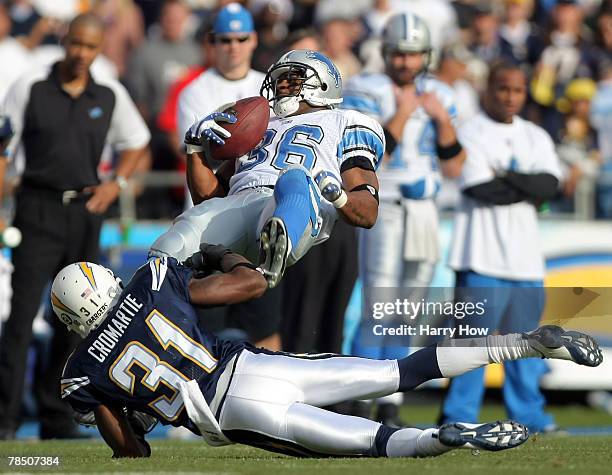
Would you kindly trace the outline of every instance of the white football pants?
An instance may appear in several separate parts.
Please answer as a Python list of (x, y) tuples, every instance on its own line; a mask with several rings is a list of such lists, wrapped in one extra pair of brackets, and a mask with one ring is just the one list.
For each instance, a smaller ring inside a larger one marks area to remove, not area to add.
[(306, 357), (251, 352), (245, 349), (240, 355), (219, 416), (220, 427), (232, 440), (269, 449), (279, 449), (285, 453), (308, 455), (324, 454), (335, 455), (367, 455), (372, 449), (380, 424), (366, 419), (338, 414), (324, 410), (319, 407), (357, 398), (371, 398), (395, 392), (399, 384), (399, 370), (396, 360), (373, 360), (351, 357), (326, 355)]
[[(243, 255), (256, 264), (259, 260), (258, 242), (261, 230), (274, 211), (275, 203), (272, 189), (264, 187), (257, 187), (244, 190), (234, 195), (207, 200), (185, 211), (174, 220), (172, 227), (158, 238), (151, 247), (150, 256), (171, 256), (182, 262), (199, 250), (200, 243), (221, 244)], [(335, 209), (327, 203), (321, 206), (322, 229), (318, 236), (313, 237), (306, 231), (292, 253), (289, 263), (293, 263), (303, 256), (312, 246), (320, 243), (328, 238), (336, 219)]]

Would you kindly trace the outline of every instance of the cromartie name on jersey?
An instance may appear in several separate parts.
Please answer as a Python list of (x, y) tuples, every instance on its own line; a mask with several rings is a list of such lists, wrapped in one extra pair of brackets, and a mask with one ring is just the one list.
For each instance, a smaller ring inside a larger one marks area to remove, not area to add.
[(105, 325), (103, 330), (88, 349), (88, 353), (98, 361), (103, 362), (110, 353), (131, 322), (133, 318), (144, 305), (138, 301), (130, 294), (127, 295), (114, 311), (114, 316)]

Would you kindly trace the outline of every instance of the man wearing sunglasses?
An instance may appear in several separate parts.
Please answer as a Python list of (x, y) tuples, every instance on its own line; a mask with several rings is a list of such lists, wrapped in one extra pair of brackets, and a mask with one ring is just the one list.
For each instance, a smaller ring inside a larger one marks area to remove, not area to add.
[[(214, 21), (212, 35), (215, 60), (214, 67), (206, 70), (187, 87), (183, 91), (179, 97), (177, 118), (179, 136), (183, 136), (190, 127), (196, 118), (200, 117), (203, 111), (212, 111), (225, 104), (231, 103), (243, 98), (258, 95), (265, 74), (256, 71), (251, 68), (251, 59), (257, 44), (257, 35), (254, 30), (254, 22), (251, 13), (238, 3), (230, 3), (219, 11)], [(188, 207), (192, 206), (191, 200), (188, 196)]]

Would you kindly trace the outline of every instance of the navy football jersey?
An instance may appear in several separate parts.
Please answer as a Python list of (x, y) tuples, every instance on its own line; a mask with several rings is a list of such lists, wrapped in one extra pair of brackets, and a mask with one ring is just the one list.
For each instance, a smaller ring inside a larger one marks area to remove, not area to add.
[(66, 363), (61, 382), (61, 394), (77, 412), (88, 412), (101, 404), (117, 405), (151, 414), (163, 423), (186, 427), (198, 432), (188, 418), (178, 388), (180, 381), (196, 380), (209, 404), (214, 396), (218, 377), (230, 359), (249, 344), (223, 341), (201, 327), (189, 297), (188, 284), (193, 272), (172, 258), (157, 258), (151, 260), (137, 271), (106, 318), (75, 350)]

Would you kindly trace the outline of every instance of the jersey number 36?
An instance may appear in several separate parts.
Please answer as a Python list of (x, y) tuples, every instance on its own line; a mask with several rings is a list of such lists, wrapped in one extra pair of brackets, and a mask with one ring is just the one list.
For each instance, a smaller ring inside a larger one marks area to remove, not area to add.
[[(315, 144), (319, 144), (322, 142), (324, 135), (323, 129), (317, 125), (298, 124), (286, 130), (278, 142), (274, 154), (271, 158), (270, 165), (279, 170), (285, 169), (292, 164), (299, 164), (310, 170), (312, 169), (316, 161)], [(256, 149), (252, 150), (248, 157), (241, 162), (236, 172), (237, 173), (249, 170), (260, 164), (266, 162), (270, 156), (269, 149), (277, 133), (275, 129), (268, 129), (260, 146)]]

